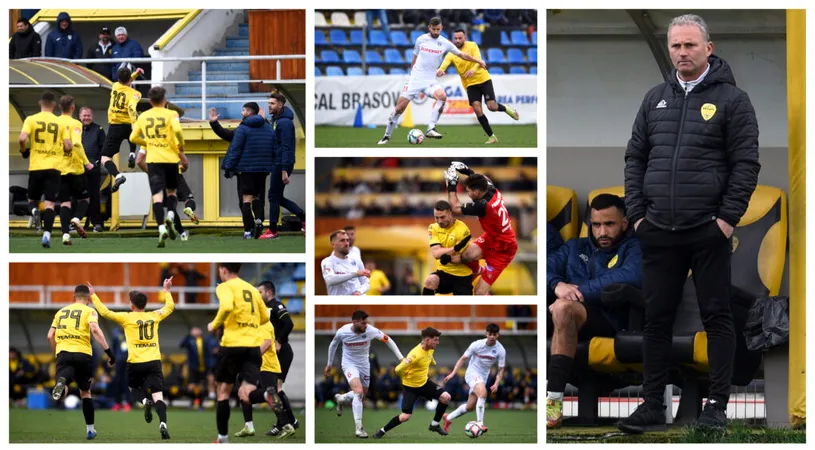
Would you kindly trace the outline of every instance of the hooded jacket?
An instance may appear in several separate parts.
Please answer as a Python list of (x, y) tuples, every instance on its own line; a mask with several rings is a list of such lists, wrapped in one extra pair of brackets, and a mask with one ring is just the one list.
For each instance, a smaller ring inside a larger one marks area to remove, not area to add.
[(13, 34), (9, 44), (9, 59), (15, 59), (35, 57), (40, 57), (42, 52), (42, 44), (40, 35), (34, 31), (34, 25), (29, 25), (28, 29), (23, 32), (17, 32)]
[(262, 116), (255, 114), (244, 119), (235, 131), (234, 137), (228, 149), (221, 168), (227, 171), (241, 173), (271, 173), (274, 165), (275, 141), (275, 132)]
[(747, 94), (737, 87), (729, 64), (712, 54), (709, 58), (710, 69), (704, 79), (689, 92), (685, 93), (674, 72), (669, 80), (653, 88), (646, 94), (635, 120), (625, 156), (625, 202), (631, 224), (642, 218), (661, 229), (675, 231), (692, 229), (720, 218), (735, 227), (745, 212), (756, 185), (760, 168), (758, 149), (758, 127), (754, 109)]
[(293, 170), (295, 162), (296, 142), (295, 128), (293, 122), (294, 116), (293, 111), (289, 108), (284, 106), (279, 116), (273, 117), (273, 126), (276, 136), (276, 150), (275, 164), (279, 164), (281, 168), (290, 174)]
[[(119, 44), (118, 41), (114, 41), (111, 57), (115, 59), (118, 58), (140, 58), (144, 57), (143, 49), (139, 43), (129, 37), (123, 44)], [(112, 64), (111, 77), (112, 80), (117, 80), (117, 72), (122, 63), (121, 62)], [(136, 66), (140, 66), (140, 64), (135, 64)]]
[[(45, 57), (49, 57), (71, 59), (82, 59), (83, 55), (83, 46), (79, 34), (72, 29), (71, 19), (68, 13), (62, 12), (57, 16), (56, 29), (48, 34), (45, 47)], [(69, 24), (65, 31), (60, 29), (59, 23), (66, 19)]]

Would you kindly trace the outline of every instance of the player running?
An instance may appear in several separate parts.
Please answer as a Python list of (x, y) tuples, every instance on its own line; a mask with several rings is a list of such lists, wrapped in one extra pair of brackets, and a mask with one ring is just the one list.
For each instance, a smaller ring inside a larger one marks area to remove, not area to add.
[(220, 263), (217, 269), (222, 282), (216, 289), (219, 305), (218, 314), (207, 326), (209, 333), (223, 325), (224, 330), (215, 367), (215, 377), (217, 384), (216, 420), (218, 435), (215, 443), (228, 443), (228, 429), (230, 412), (229, 399), (239, 374), (242, 380), (238, 392), (239, 401), (250, 403), (250, 396), (260, 382), (260, 370), (262, 363), (260, 347), (264, 339), (259, 328), (269, 322), (269, 315), (257, 289), (238, 276), (241, 267), (241, 263)]
[(352, 391), (344, 394), (338, 394), (334, 396), (338, 416), (342, 416), (344, 403), (351, 403), (355, 422), (355, 435), (359, 438), (368, 438), (368, 434), (364, 429), (362, 423), (362, 415), (364, 399), (368, 391), (370, 380), (370, 361), (369, 357), (371, 340), (377, 339), (385, 343), (395, 356), (402, 362), (403, 357), (396, 344), (383, 332), (367, 323), (368, 314), (360, 309), (352, 313), (352, 322), (338, 329), (328, 349), (328, 360), (324, 372), (325, 377), (329, 377), (337, 348), (342, 344), (343, 348), (342, 353), (341, 367)]
[(330, 239), (333, 249), (332, 254), (321, 261), (322, 274), (326, 284), (328, 295), (365, 295), (370, 287), (369, 279), (371, 272), (364, 268), (361, 261), (349, 256), (349, 236), (343, 229), (331, 233)]
[[(177, 112), (165, 108), (166, 102), (166, 90), (160, 87), (152, 87), (147, 94), (153, 107), (138, 118), (129, 136), (131, 142), (144, 146), (147, 152), (146, 157), (149, 181), (153, 200), (153, 212), (159, 231), (158, 247), (163, 248), (168, 237), (174, 239), (178, 232), (173, 221), (176, 216), (179, 162), (184, 172), (189, 166), (189, 162), (184, 152), (184, 139)], [(167, 193), (167, 214), (164, 213), (164, 193), (165, 188)]]
[(158, 330), (161, 322), (171, 315), (175, 307), (170, 291), (173, 276), (163, 281), (163, 290), (159, 294), (165, 305), (160, 309), (152, 311), (144, 311), (148, 301), (147, 295), (138, 291), (130, 291), (130, 312), (113, 312), (106, 307), (95, 293), (92, 285), (88, 283), (93, 304), (102, 317), (117, 323), (123, 328), (128, 350), (127, 368), (128, 386), (135, 398), (140, 399), (144, 407), (144, 417), (147, 424), (153, 421), (152, 410), (154, 406), (159, 419), (159, 429), (162, 441), (171, 439), (167, 427), (167, 406), (163, 399), (164, 379), (162, 369)]
[[(191, 220), (193, 224), (198, 225), (200, 221), (195, 213), (196, 205), (194, 196), (183, 175), (183, 167), (179, 163), (178, 174), (178, 188), (176, 194), (177, 202), (183, 200), (185, 206), (183, 210), (184, 214)], [(179, 234), (181, 241), (188, 241), (190, 232), (184, 228), (179, 215), (174, 214), (173, 220), (176, 230)], [(148, 173), (148, 167), (146, 163), (146, 149), (140, 148), (136, 160), (136, 164), (143, 172)], [(167, 207), (168, 201), (168, 196), (165, 189), (163, 193), (164, 197), (164, 206)]]
[[(516, 236), (513, 230), (509, 214), (504, 204), (502, 195), (488, 178), (475, 172), (462, 162), (454, 161), (445, 173), (448, 190), (448, 199), (454, 213), (478, 217), (484, 233), (469, 246), (463, 254), (440, 259), (441, 263), (450, 262), (467, 264), (482, 258), (486, 260), (486, 266), (481, 273), (481, 278), (475, 288), (475, 295), (489, 295), (490, 286), (495, 282), (503, 271), (512, 261), (518, 248)], [(456, 193), (458, 181), (457, 171), (469, 177), (464, 182), (468, 195), (474, 202), (461, 205)]]
[(444, 379), (445, 384), (451, 380), (466, 359), (470, 359), (465, 375), (465, 382), (470, 388), (469, 396), (466, 404), (461, 405), (451, 413), (444, 415), (444, 429), (448, 432), (452, 420), (469, 412), (476, 408), (477, 421), (485, 434), (489, 429), (483, 424), (487, 392), (486, 384), (488, 380), (491, 367), (497, 362), (498, 370), (494, 383), (490, 388), (490, 392), (495, 393), (504, 375), (506, 352), (499, 340), (500, 330), (498, 324), (490, 323), (486, 328), (486, 338), (473, 342), (457, 362), (451, 372)]
[[(116, 76), (118, 81), (111, 87), (111, 96), (108, 111), (108, 119), (109, 127), (102, 152), (101, 162), (110, 175), (114, 177), (114, 181), (111, 186), (111, 192), (116, 192), (127, 179), (120, 173), (112, 158), (119, 153), (121, 142), (127, 140), (132, 130), (132, 126), (137, 120), (137, 105), (142, 96), (139, 92), (131, 87), (132, 81), (145, 71), (139, 67), (134, 73), (127, 67), (122, 67), (117, 70)], [(131, 169), (135, 167), (135, 143), (130, 143), (130, 151), (128, 165)]]
[(466, 61), (479, 65), (482, 69), (486, 69), (486, 63), (481, 59), (473, 57), (461, 51), (447, 39), (441, 36), (442, 24), (440, 17), (433, 17), (429, 22), (428, 28), (429, 32), (418, 37), (415, 43), (409, 81), (403, 88), (394, 110), (389, 118), (385, 134), (378, 144), (383, 145), (388, 143), (401, 115), (411, 101), (422, 93), (436, 100), (425, 135), (429, 138), (441, 139), (443, 135), (437, 132), (435, 128), (445, 107), (447, 96), (442, 86), (436, 81), (437, 69), (441, 64), (445, 53), (449, 52)]
[[(489, 110), (494, 112), (499, 111), (504, 112), (514, 120), (519, 120), (519, 115), (513, 108), (497, 103), (493, 85), (489, 72), (475, 64), (464, 60), (449, 52), (438, 70), (436, 76), (441, 78), (449, 65), (453, 63), (464, 87), (467, 92), (469, 103), (483, 129), (489, 138), (484, 144), (494, 144), (499, 141), (494, 134), (487, 118), (483, 113), (481, 101), (483, 97)], [(481, 54), (477, 44), (466, 40), (466, 32), (462, 29), (456, 29), (453, 35), (453, 43), (462, 53), (469, 55), (476, 59), (481, 59)]]
[(422, 340), (420, 344), (413, 348), (405, 359), (395, 369), (396, 374), (401, 377), (404, 392), (401, 400), (402, 413), (394, 417), (382, 428), (373, 435), (376, 440), (385, 436), (386, 432), (407, 421), (411, 418), (415, 403), (420, 397), (425, 399), (438, 401), (434, 417), (429, 426), (428, 430), (438, 433), (443, 436), (449, 435), (447, 431), (443, 429), (440, 423), (451, 398), (450, 394), (429, 379), (428, 372), (430, 365), (436, 365), (433, 355), (435, 350), (439, 343), (441, 332), (431, 327), (426, 327), (421, 333)]
[[(18, 141), (20, 154), (26, 159), (30, 158), (29, 167), (28, 200), (33, 222), (39, 227), (40, 221), (39, 201), (43, 194), (45, 199), (44, 203), (43, 222), (44, 231), (41, 243), (44, 248), (50, 248), (50, 238), (56, 214), (54, 209), (61, 187), (61, 168), (63, 164), (63, 158), (71, 154), (73, 146), (71, 138), (60, 125), (59, 119), (53, 114), (56, 104), (56, 96), (51, 92), (47, 91), (42, 93), (39, 102), (41, 112), (25, 118)], [(31, 140), (30, 150), (27, 146), (30, 136)]]
[[(434, 259), (438, 260), (445, 255), (461, 254), (470, 244), (471, 236), (469, 228), (461, 221), (453, 217), (451, 205), (446, 201), (437, 201), (434, 207), (434, 217), (436, 222), (428, 227), (431, 253)], [(448, 294), (459, 295), (472, 295), (473, 290), (472, 279), (472, 269), (464, 264), (455, 264), (451, 263), (445, 264), (437, 263), (436, 271), (427, 276), (423, 286), (422, 295)]]
[[(66, 95), (60, 98), (60, 108), (62, 113), (58, 118), (59, 122), (67, 136), (70, 136), (72, 143), (72, 151), (63, 158), (63, 165), (61, 169), (61, 186), (58, 198), (61, 204), (60, 217), (64, 245), (72, 245), (70, 233), (70, 225), (73, 224), (79, 236), (84, 239), (88, 235), (82, 226), (81, 219), (85, 217), (89, 204), (89, 193), (87, 185), (86, 170), (92, 170), (94, 166), (87, 158), (82, 143), (82, 133), (83, 127), (82, 123), (72, 117), (75, 107), (74, 97)], [(76, 214), (72, 216), (72, 199), (76, 199)]]
[(73, 292), (74, 303), (59, 310), (54, 317), (47, 336), (51, 349), (56, 353), (56, 369), (55, 376), (57, 380), (52, 392), (53, 401), (58, 401), (68, 393), (68, 385), (75, 380), (79, 388), (83, 414), (86, 425), (87, 440), (93, 440), (97, 435), (94, 425), (94, 405), (91, 392), (94, 371), (90, 336), (105, 349), (109, 366), (115, 365), (115, 358), (107, 343), (103, 331), (99, 328), (97, 312), (88, 306), (92, 291), (86, 285), (78, 285)]

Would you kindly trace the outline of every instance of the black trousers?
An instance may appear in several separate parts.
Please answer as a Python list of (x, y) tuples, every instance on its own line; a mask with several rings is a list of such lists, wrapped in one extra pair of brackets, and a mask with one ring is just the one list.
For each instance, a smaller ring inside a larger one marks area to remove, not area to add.
[(671, 347), (674, 321), (677, 309), (683, 297), (683, 288), (691, 269), (701, 317), (708, 340), (708, 355), (710, 370), (709, 398), (716, 399), (722, 406), (727, 404), (730, 392), (736, 342), (733, 316), (731, 310), (731, 244), (714, 221), (694, 229), (680, 232), (670, 232), (659, 229), (646, 220), (642, 221), (637, 231), (642, 251), (643, 293), (645, 298), (644, 355), (644, 398), (658, 405), (663, 403), (663, 393), (668, 380), (671, 361)]
[(87, 185), (89, 194), (89, 204), (86, 222), (86, 224), (89, 220), (92, 225), (103, 225), (103, 219), (100, 211), (100, 200), (101, 172), (99, 167), (95, 166), (93, 170), (86, 172)]

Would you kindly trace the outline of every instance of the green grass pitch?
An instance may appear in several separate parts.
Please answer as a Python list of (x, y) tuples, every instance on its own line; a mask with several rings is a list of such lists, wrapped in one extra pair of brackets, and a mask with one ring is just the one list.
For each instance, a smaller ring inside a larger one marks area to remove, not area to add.
[[(464, 432), (465, 423), (476, 419), (475, 411), (453, 420), (448, 437), (427, 430), (434, 413), (417, 406), (410, 420), (391, 430), (381, 439), (373, 439), (374, 433), (388, 423), (392, 417), (400, 413), (398, 409), (384, 409), (376, 410), (369, 408), (363, 409), (363, 424), (370, 437), (366, 439), (355, 438), (353, 417), (350, 405), (344, 408), (343, 416), (339, 418), (333, 410), (319, 409), (315, 410), (315, 443), (377, 443), (381, 444), (428, 443), (480, 443), (491, 444), (514, 443), (537, 443), (537, 415), (535, 410), (518, 411), (514, 410), (486, 410), (484, 420), (490, 431), (476, 439), (468, 438)], [(447, 412), (453, 411), (452, 406)]]
[[(153, 423), (147, 424), (140, 409), (134, 408), (130, 413), (96, 410), (95, 415), (95, 428), (98, 434), (95, 440), (89, 442), (110, 444), (123, 443), (213, 443), (217, 437), (215, 414), (214, 409), (199, 411), (172, 408), (167, 411), (168, 430), (172, 439), (168, 441), (162, 441), (158, 429), (158, 418), (154, 415)], [(87, 443), (83, 414), (80, 410), (63, 411), (57, 410), (42, 410), (10, 409), (9, 414), (9, 443)], [(305, 443), (305, 418), (300, 414), (296, 414), (300, 427), (294, 435), (284, 440), (264, 435), (275, 422), (275, 415), (270, 410), (255, 410), (252, 416), (256, 434), (252, 437), (237, 438), (232, 435), (244, 427), (241, 410), (232, 408), (230, 416), (229, 429), (230, 443), (252, 443), (256, 444), (287, 443)]]
[[(393, 147), (430, 148), (468, 148), (479, 147), (490, 148), (495, 147), (512, 148), (537, 147), (537, 125), (492, 125), (493, 131), (499, 141), (497, 144), (485, 145), (487, 138), (483, 130), (479, 125), (464, 126), (449, 126), (439, 125), (437, 130), (445, 136), (441, 139), (425, 139), (421, 145), (415, 146), (408, 143), (407, 134), (410, 130), (399, 126), (394, 132), (389, 143), (381, 146), (376, 144), (384, 135), (385, 127), (369, 128), (319, 126), (315, 127), (315, 144), (316, 148), (331, 147), (340, 147), (363, 148), (373, 147), (382, 148)], [(427, 126), (415, 126), (424, 132)]]
[(672, 427), (667, 432), (655, 433), (647, 433), (640, 435), (621, 435), (616, 427), (609, 426), (595, 427), (565, 427), (554, 430), (546, 430), (546, 443), (694, 443), (806, 443), (806, 430), (793, 430), (777, 428), (752, 427), (746, 426), (742, 421), (730, 421), (726, 433), (708, 432), (692, 427)]

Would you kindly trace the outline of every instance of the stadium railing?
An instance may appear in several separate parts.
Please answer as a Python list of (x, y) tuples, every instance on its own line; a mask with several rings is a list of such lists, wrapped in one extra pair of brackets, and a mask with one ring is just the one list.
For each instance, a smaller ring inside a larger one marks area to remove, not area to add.
[[(505, 328), (500, 331), (505, 334), (524, 335), (538, 335), (538, 330), (520, 329), (519, 324), (532, 324), (537, 323), (537, 318), (507, 317), (500, 318), (448, 317), (375, 317), (368, 320), (370, 324), (376, 326), (376, 323), (405, 324), (405, 329), (388, 328), (388, 333), (395, 335), (417, 335), (425, 327), (418, 324), (434, 323), (434, 327), (446, 334), (455, 335), (471, 335), (483, 332), (483, 324), (492, 322), (505, 324)], [(333, 335), (337, 329), (349, 322), (349, 317), (315, 317), (315, 335)], [(461, 324), (463, 329), (454, 329), (444, 326), (452, 323)], [(328, 324), (329, 328), (321, 330), (318, 324)]]

